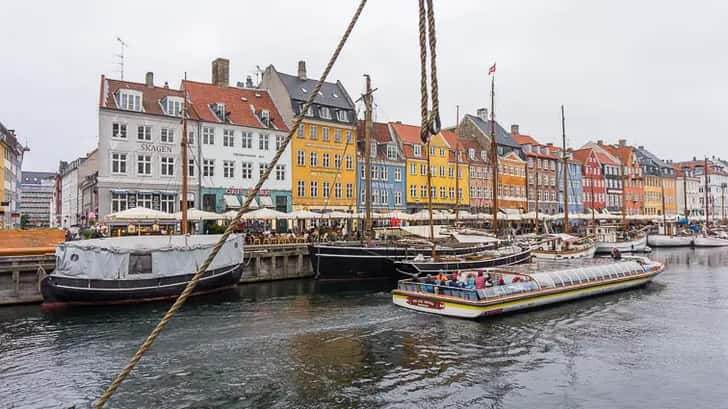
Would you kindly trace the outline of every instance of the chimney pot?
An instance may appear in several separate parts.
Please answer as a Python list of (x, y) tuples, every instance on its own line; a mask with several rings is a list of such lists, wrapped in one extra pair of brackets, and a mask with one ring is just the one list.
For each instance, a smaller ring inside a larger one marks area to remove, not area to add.
[(153, 76), (153, 72), (147, 72), (145, 78), (145, 85), (148, 87), (153, 87), (154, 85)]
[(618, 142), (619, 146), (622, 147), (626, 146), (626, 140), (624, 139), (619, 139)]
[(248, 75), (245, 82), (246, 88), (252, 88), (254, 87), (252, 77), (249, 75)]
[(165, 86), (163, 87), (168, 89), (169, 87), (169, 85), (167, 81), (165, 81), (164, 85)]
[(642, 145), (638, 146), (638, 149), (643, 150), (644, 150), (644, 146), (640, 146)]
[(222, 87), (227, 87), (229, 84), (229, 60), (224, 58), (216, 58), (212, 63), (212, 84)]
[(488, 109), (486, 108), (478, 108), (476, 112), (477, 117), (478, 117), (484, 121), (488, 121)]
[(517, 124), (512, 124), (511, 127), (511, 132), (512, 136), (516, 136), (520, 135), (519, 132), (519, 125)]
[(297, 76), (299, 80), (307, 80), (306, 64), (305, 60), (300, 60), (298, 63)]
[(598, 146), (603, 146), (603, 140), (598, 140), (597, 143)]

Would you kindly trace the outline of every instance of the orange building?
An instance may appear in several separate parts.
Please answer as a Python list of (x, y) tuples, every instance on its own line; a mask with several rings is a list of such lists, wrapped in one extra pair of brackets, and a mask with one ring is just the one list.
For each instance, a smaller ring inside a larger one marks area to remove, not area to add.
[(518, 209), (525, 212), (527, 209), (526, 184), (526, 162), (514, 151), (502, 156), (498, 159), (498, 206), (501, 209)]

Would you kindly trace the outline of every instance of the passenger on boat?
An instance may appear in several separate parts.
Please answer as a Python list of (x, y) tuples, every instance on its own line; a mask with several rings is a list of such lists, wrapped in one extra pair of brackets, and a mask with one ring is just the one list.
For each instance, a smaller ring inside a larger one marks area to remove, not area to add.
[(500, 286), (505, 285), (505, 282), (503, 277), (501, 275), (498, 280), (498, 285)]
[(621, 254), (618, 248), (617, 247), (613, 247), (611, 251), (611, 255), (614, 260), (621, 260)]
[(476, 282), (475, 278), (473, 274), (468, 274), (467, 277), (466, 284), (465, 288), (472, 289), (474, 289), (476, 286)]
[(485, 288), (485, 278), (483, 275), (482, 271), (478, 271), (477, 276), (475, 279), (475, 288), (477, 289), (481, 289)]

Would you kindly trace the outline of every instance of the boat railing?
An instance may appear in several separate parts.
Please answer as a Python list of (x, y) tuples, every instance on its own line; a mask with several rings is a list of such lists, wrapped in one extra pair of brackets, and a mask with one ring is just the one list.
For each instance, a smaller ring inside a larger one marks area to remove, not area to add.
[(415, 281), (410, 279), (400, 281), (398, 286), (400, 290), (412, 292), (435, 294), (446, 296), (450, 296), (475, 301), (479, 300), (479, 296), (477, 290), (468, 288), (455, 287), (431, 283)]

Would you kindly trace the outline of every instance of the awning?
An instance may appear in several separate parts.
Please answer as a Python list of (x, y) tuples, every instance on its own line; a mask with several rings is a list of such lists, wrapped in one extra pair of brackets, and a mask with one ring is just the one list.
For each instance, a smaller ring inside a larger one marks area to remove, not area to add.
[[(248, 208), (251, 209), (256, 209), (259, 207), (257, 202), (256, 202), (255, 198), (253, 198)], [(242, 196), (241, 199), (239, 207), (241, 207), (245, 202), (247, 198), (246, 196)]]
[(260, 206), (265, 207), (274, 207), (272, 199), (270, 196), (259, 196), (259, 198)]
[(237, 197), (233, 195), (224, 195), (223, 197), (226, 208), (240, 208), (241, 204)]

